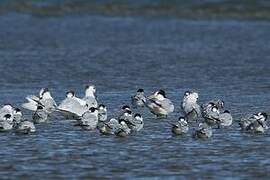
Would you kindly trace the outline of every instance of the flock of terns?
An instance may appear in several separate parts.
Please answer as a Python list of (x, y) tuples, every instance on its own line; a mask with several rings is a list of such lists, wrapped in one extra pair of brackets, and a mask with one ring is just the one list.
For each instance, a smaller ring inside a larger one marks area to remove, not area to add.
[[(85, 96), (82, 98), (76, 97), (75, 91), (70, 91), (66, 93), (66, 98), (58, 105), (57, 105), (48, 88), (41, 89), (38, 95), (30, 95), (26, 97), (27, 102), (22, 104), (22, 108), (33, 111), (31, 120), (24, 119), (22, 112), (19, 108), (16, 108), (9, 104), (3, 105), (0, 109), (0, 131), (3, 132), (14, 130), (18, 133), (28, 134), (36, 131), (35, 124), (39, 123), (43, 123), (50, 119), (51, 115), (56, 112), (61, 114), (67, 119), (75, 120), (75, 125), (81, 127), (86, 130), (93, 130), (98, 129), (101, 134), (106, 135), (113, 135), (121, 137), (125, 137), (133, 133), (138, 132), (143, 129), (144, 123), (142, 115), (133, 111), (133, 109), (146, 107), (151, 113), (155, 115), (157, 119), (163, 119), (173, 112), (175, 108), (171, 100), (167, 98), (164, 90), (159, 90), (149, 96), (146, 96), (143, 89), (138, 89), (135, 95), (131, 96), (131, 107), (128, 104), (123, 106), (116, 117), (109, 119), (107, 117), (107, 109), (105, 105), (99, 103), (96, 96), (96, 88), (93, 84), (85, 87)], [(186, 91), (183, 96), (181, 107), (181, 115), (176, 123), (170, 123), (173, 135), (184, 135), (190, 132), (190, 126), (196, 127), (192, 133), (194, 138), (209, 138), (213, 135), (212, 130), (214, 128), (220, 129), (232, 126), (233, 120), (231, 113), (225, 109), (224, 103), (221, 99), (212, 100), (205, 104), (201, 105), (198, 104), (198, 93), (193, 91)], [(257, 113), (248, 115), (240, 119), (239, 124), (242, 131), (252, 133), (263, 133), (268, 129), (267, 122), (267, 114), (262, 111)]]

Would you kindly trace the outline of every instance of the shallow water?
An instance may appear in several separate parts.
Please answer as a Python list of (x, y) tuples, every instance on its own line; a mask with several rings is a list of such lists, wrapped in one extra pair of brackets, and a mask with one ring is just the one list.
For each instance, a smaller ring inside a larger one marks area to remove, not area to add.
[[(40, 18), (28, 15), (10, 13), (0, 16), (0, 85), (0, 104), (11, 103), (20, 106), (27, 94), (37, 94), (41, 87), (49, 87), (58, 103), (63, 99), (67, 90), (72, 89), (82, 96), (84, 85), (90, 81), (97, 85), (99, 101), (108, 106), (110, 118), (112, 117), (122, 105), (129, 102), (131, 94), (142, 87), (148, 94), (160, 88), (164, 88), (177, 107), (177, 111), (168, 117), (167, 121), (175, 121), (179, 115), (179, 108), (182, 95), (186, 90), (193, 89), (199, 91), (201, 103), (214, 98), (222, 98), (237, 120), (244, 114), (259, 111), (269, 111), (270, 89), (270, 25), (269, 21), (199, 20), (188, 20), (172, 18), (132, 17), (116, 17), (88, 15)], [(20, 136), (13, 133), (2, 133), (0, 137), (1, 146), (0, 173), (1, 179), (14, 178), (35, 179), (56, 178), (68, 179), (113, 178), (176, 178), (231, 178), (235, 179), (258, 178), (269, 179), (270, 138), (268, 133), (264, 135), (251, 135), (240, 133), (237, 122), (229, 129), (214, 131), (214, 137), (205, 141), (193, 140), (190, 135), (184, 138), (172, 137), (169, 127), (165, 121), (157, 120), (145, 110), (137, 110), (144, 114), (145, 128), (139, 133), (125, 138), (105, 137), (96, 132), (84, 131), (60, 117), (53, 119), (48, 123), (37, 126), (37, 133), (29, 136)], [(30, 112), (25, 111), (26, 116), (30, 116)]]

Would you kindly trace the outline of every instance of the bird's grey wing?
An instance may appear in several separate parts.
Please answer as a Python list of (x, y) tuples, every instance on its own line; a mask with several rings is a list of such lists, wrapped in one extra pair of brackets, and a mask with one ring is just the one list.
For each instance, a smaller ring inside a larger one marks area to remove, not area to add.
[(106, 123), (109, 127), (115, 131), (116, 130), (120, 128), (120, 126), (119, 122), (115, 119), (111, 119), (108, 123)]
[(232, 120), (232, 116), (230, 114), (226, 113), (223, 113), (219, 115), (220, 122), (221, 121), (225, 121)]
[(162, 108), (162, 102), (157, 100), (158, 99), (147, 99), (149, 103), (152, 103), (157, 106)]
[(158, 104), (161, 104), (162, 108), (169, 112), (173, 112), (174, 110), (174, 106), (172, 102), (168, 99), (164, 99), (163, 101), (157, 101)]
[(183, 102), (182, 107), (184, 114), (187, 114), (191, 112), (192, 111), (193, 111), (195, 104), (191, 103), (187, 103)]
[(96, 98), (92, 97), (86, 97), (82, 99), (85, 101), (89, 108), (92, 107), (93, 107), (97, 108), (98, 104)]
[(167, 123), (173, 127), (178, 128), (180, 124), (178, 122), (174, 122), (174, 123), (169, 122)]
[(77, 101), (72, 99), (66, 98), (66, 99), (62, 101), (62, 104), (61, 102), (57, 109), (59, 110), (57, 111), (68, 112), (69, 112), (78, 116), (82, 116), (87, 110), (87, 107), (83, 106)]
[(66, 110), (60, 109), (57, 108), (56, 111), (61, 113), (62, 114), (66, 117), (70, 117), (68, 118), (72, 117), (72, 119), (80, 119), (81, 117), (81, 116), (77, 114)]
[(81, 119), (81, 120), (83, 123), (84, 125), (84, 123), (92, 127), (95, 127), (96, 126), (98, 122), (98, 118), (94, 115), (90, 113), (86, 112), (85, 115), (84, 113)]
[(29, 95), (25, 97), (27, 98), (26, 99), (29, 101), (36, 101), (36, 102), (40, 100), (41, 99), (34, 95)]
[(30, 95), (26, 97), (26, 98), (28, 102), (22, 104), (21, 106), (25, 109), (31, 110), (32, 111), (36, 111), (38, 105), (44, 106), (40, 103), (40, 99), (37, 97), (33, 95)]
[(194, 107), (194, 109), (196, 112), (199, 118), (201, 115), (201, 105), (200, 107), (197, 103)]
[(45, 111), (41, 110), (43, 111), (41, 111), (37, 113), (39, 117), (43, 119), (47, 119), (48, 115)]
[(40, 102), (45, 108), (47, 110), (50, 112), (55, 110), (57, 107), (55, 101), (52, 99), (44, 99), (46, 100), (41, 100)]

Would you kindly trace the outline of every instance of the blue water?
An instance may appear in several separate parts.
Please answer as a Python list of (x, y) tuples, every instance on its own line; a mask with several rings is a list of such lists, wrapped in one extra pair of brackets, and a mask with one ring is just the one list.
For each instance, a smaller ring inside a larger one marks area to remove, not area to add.
[[(236, 121), (244, 114), (260, 111), (269, 112), (270, 88), (270, 22), (251, 20), (210, 20), (203, 19), (197, 20), (167, 17), (81, 15), (54, 17), (38, 17), (27, 14), (8, 13), (0, 16), (0, 104), (11, 103), (18, 106), (25, 101), (24, 97), (29, 94), (37, 94), (40, 88), (49, 87), (58, 103), (65, 97), (65, 92), (72, 89), (82, 96), (84, 87), (88, 82), (94, 83), (97, 87), (99, 101), (108, 106), (109, 118), (113, 116), (122, 105), (129, 103), (130, 97), (139, 88), (144, 88), (147, 94), (161, 88), (165, 90), (178, 109), (168, 117), (167, 121), (176, 121), (179, 115), (179, 107), (183, 93), (190, 89), (199, 91), (201, 104), (216, 97), (224, 99), (226, 107), (231, 111)], [(172, 137), (169, 126), (165, 121), (157, 120), (146, 110), (137, 110), (144, 115), (145, 126), (142, 131), (126, 138), (106, 137), (102, 136), (96, 131), (84, 131), (60, 117), (52, 119), (48, 123), (37, 125), (37, 133), (23, 136), (12, 133), (1, 133), (0, 164), (0, 179), (83, 179), (106, 178), (151, 178), (162, 179), (166, 178), (227, 179), (269, 179), (270, 159), (270, 143), (269, 132), (263, 135), (251, 135), (241, 133), (236, 122), (228, 129), (214, 131), (213, 137), (207, 141), (193, 140), (190, 135), (184, 138)], [(30, 117), (31, 113), (24, 111), (26, 117)]]

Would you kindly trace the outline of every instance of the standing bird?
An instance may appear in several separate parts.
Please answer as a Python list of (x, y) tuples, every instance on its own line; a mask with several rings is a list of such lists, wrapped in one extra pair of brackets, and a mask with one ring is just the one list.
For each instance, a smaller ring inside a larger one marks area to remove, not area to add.
[(165, 91), (161, 90), (157, 91), (152, 95), (147, 98), (146, 98), (145, 102), (144, 102), (146, 106), (150, 111), (152, 113), (158, 117), (159, 118), (163, 118), (168, 116), (168, 114), (172, 113), (174, 110), (174, 106), (172, 102), (166, 96)]
[(103, 122), (107, 120), (107, 109), (105, 105), (101, 104), (98, 106), (98, 117), (100, 122)]
[(77, 119), (80, 117), (89, 109), (85, 101), (75, 96), (75, 92), (74, 91), (70, 91), (66, 93), (66, 97), (60, 104), (57, 109), (60, 113), (61, 113), (68, 119)]
[(212, 128), (205, 123), (200, 123), (198, 128), (195, 132), (194, 137), (197, 138), (206, 139), (211, 137), (212, 135)]
[(93, 107), (92, 107), (87, 111), (86, 111), (78, 121), (80, 126), (81, 126), (85, 129), (89, 130), (93, 130), (97, 128), (98, 122), (98, 109)]
[(98, 103), (96, 97), (96, 87), (93, 85), (87, 85), (85, 89), (85, 95), (83, 99), (85, 101), (89, 108), (92, 107), (96, 108), (98, 107)]
[(178, 122), (171, 124), (172, 125), (172, 129), (171, 130), (173, 134), (178, 135), (183, 135), (187, 133), (189, 131), (189, 127), (187, 122), (184, 117), (179, 117), (179, 118)]
[(48, 114), (46, 110), (44, 110), (43, 106), (38, 106), (36, 111), (34, 112), (32, 116), (34, 123), (39, 123), (46, 122), (48, 118)]
[(197, 102), (199, 97), (197, 92), (186, 91), (184, 95), (183, 100), (181, 104), (181, 108), (186, 120), (188, 121), (192, 121), (196, 120), (197, 121), (200, 116), (201, 118), (201, 108), (198, 104)]
[(40, 106), (44, 106), (44, 109), (50, 113), (54, 112), (56, 110), (57, 106), (57, 105), (53, 98), (52, 97), (50, 92), (48, 88), (44, 88), (43, 90), (42, 88), (39, 94), (39, 97), (32, 95), (27, 96), (26, 98), (28, 102), (27, 103), (23, 103), (22, 106), (24, 108), (32, 111), (36, 111), (37, 110), (37, 106), (42, 105)]
[(145, 93), (144, 95), (144, 90), (142, 89), (138, 89), (136, 94), (133, 96), (131, 98), (132, 103), (133, 107), (144, 107), (144, 103), (146, 100)]

